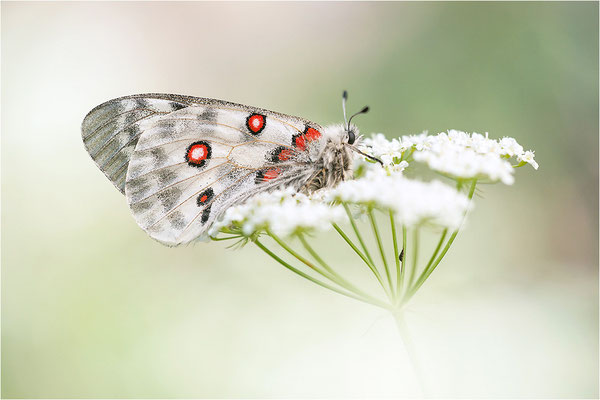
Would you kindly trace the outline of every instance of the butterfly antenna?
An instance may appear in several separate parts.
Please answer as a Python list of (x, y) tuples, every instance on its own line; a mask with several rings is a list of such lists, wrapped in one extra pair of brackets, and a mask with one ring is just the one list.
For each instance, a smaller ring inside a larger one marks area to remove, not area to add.
[(343, 114), (346, 127), (349, 128), (346, 111), (346, 104), (348, 96), (348, 94), (346, 90), (343, 91), (342, 102)]
[(360, 150), (352, 145), (346, 144), (349, 147), (354, 151), (368, 158), (377, 162), (382, 166), (384, 166), (383, 162), (378, 158), (371, 155), (365, 153)]
[(369, 107), (367, 106), (365, 106), (365, 107), (351, 116), (348, 122), (348, 130), (352, 119), (356, 116), (362, 114), (367, 113), (369, 111)]
[[(351, 116), (349, 120), (347, 118), (346, 109), (346, 105), (348, 94), (344, 89), (342, 97), (342, 104), (344, 119), (346, 126), (346, 130), (349, 131), (350, 129), (350, 125), (351, 121), (355, 116), (369, 112), (369, 107), (367, 106)], [(346, 145), (356, 152), (368, 158), (377, 162), (382, 166), (384, 165), (381, 160), (371, 155), (365, 153), (360, 150), (354, 146), (346, 143)]]

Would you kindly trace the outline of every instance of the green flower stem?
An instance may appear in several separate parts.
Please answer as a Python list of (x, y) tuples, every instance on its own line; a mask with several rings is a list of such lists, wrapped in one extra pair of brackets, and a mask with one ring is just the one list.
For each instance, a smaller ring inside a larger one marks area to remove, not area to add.
[(213, 237), (209, 238), (213, 241), (222, 241), (236, 239), (244, 237), (240, 235), (236, 235), (238, 236), (221, 237), (219, 238)]
[(412, 268), (411, 268), (409, 277), (408, 282), (408, 287), (411, 287), (413, 285), (416, 274), (418, 258), (419, 238), (419, 231), (418, 227), (414, 227), (413, 237)]
[(356, 246), (338, 225), (334, 223), (331, 224), (334, 228), (346, 242), (356, 253), (365, 263), (373, 273), (383, 289), (386, 294), (391, 301), (392, 297), (382, 279), (382, 278), (377, 269)]
[[(414, 295), (435, 269), (439, 264), (449, 249), (458, 234), (460, 227), (452, 233), (445, 246), (438, 258), (427, 268), (423, 272), (417, 281), (415, 285), (411, 288), (404, 301), (405, 304)], [(469, 201), (471, 200), (474, 194), (476, 186), (477, 180), (473, 179), (468, 196)], [(445, 237), (445, 231), (443, 235)]]
[(431, 265), (437, 256), (448, 232), (448, 231), (447, 227), (442, 233), (442, 234), (434, 252), (425, 268), (426, 269), (430, 268)]
[(307, 266), (323, 276), (328, 279), (347, 290), (354, 293), (359, 296), (363, 298), (368, 299), (372, 302), (376, 302), (380, 300), (378, 300), (349, 284), (343, 278), (340, 280), (334, 275), (327, 271), (322, 270), (301, 255), (295, 251), (276, 235), (267, 229), (268, 235), (272, 237), (279, 245), (291, 255)]
[(396, 292), (396, 298), (398, 299), (400, 295), (400, 287), (399, 283), (400, 269), (400, 264), (398, 247), (396, 231), (394, 216), (393, 212), (390, 209), (389, 213), (392, 236), (393, 240), (394, 254), (396, 269), (396, 277), (397, 281)]
[(440, 255), (436, 260), (430, 267), (429, 269), (423, 271), (422, 275), (417, 281), (415, 285), (411, 288), (405, 300), (406, 303), (414, 295), (435, 269), (441, 261), (449, 249), (452, 244), (458, 233), (458, 230), (453, 232), (445, 246)]
[(414, 148), (410, 148), (407, 154), (407, 151), (406, 151), (402, 153), (400, 161), (408, 161), (414, 152), (415, 150)]
[(342, 203), (343, 206), (347, 214), (353, 229), (361, 245), (366, 256), (370, 262), (370, 264), (374, 266), (375, 265), (366, 245), (361, 236), (360, 232), (357, 227), (354, 219), (347, 204), (346, 203)]
[(376, 299), (364, 298), (353, 293), (350, 293), (339, 289), (324, 282), (320, 281), (309, 275), (295, 268), (283, 260), (266, 247), (257, 239), (253, 241), (258, 247), (286, 268), (300, 276), (320, 286), (345, 296), (359, 301), (377, 306), (385, 309), (390, 310), (390, 306), (387, 304)]
[(303, 246), (314, 259), (325, 269), (332, 275), (345, 287), (349, 290), (355, 293), (364, 297), (372, 297), (357, 287), (340, 275), (327, 264), (310, 245), (302, 233), (297, 234), (297, 235)]
[[(448, 232), (448, 229), (444, 229), (441, 236), (439, 241), (432, 255), (427, 264), (423, 270), (417, 281), (418, 282), (423, 278), (426, 272), (430, 269), (440, 250)], [(407, 294), (413, 291), (413, 287), (411, 287)], [(411, 285), (413, 285), (414, 286), (415, 285), (411, 283)]]
[(402, 229), (403, 241), (402, 248), (404, 252), (403, 255), (401, 263), (401, 270), (400, 274), (397, 279), (398, 281), (398, 292), (402, 292), (404, 284), (404, 279), (406, 267), (407, 252), (406, 247), (407, 249), (407, 230), (405, 226), (403, 226)]
[(269, 230), (267, 230), (267, 234), (272, 238), (285, 250), (291, 255), (307, 266), (315, 271), (324, 277), (331, 280), (336, 283), (338, 283), (334, 277), (330, 273), (319, 268), (298, 253), (294, 250), (288, 245), (280, 238)]
[(368, 214), (371, 224), (378, 246), (381, 256), (385, 269), (386, 274), (388, 281), (390, 291), (392, 295), (394, 302), (396, 297), (395, 294), (394, 285), (393, 285), (390, 272), (386, 258), (384, 249), (375, 218), (373, 214), (373, 210), (369, 207)]
[(310, 245), (303, 234), (299, 232), (296, 236), (298, 237), (303, 246), (314, 259), (325, 269), (330, 273), (335, 276), (338, 277), (342, 277), (334, 271), (318, 254)]

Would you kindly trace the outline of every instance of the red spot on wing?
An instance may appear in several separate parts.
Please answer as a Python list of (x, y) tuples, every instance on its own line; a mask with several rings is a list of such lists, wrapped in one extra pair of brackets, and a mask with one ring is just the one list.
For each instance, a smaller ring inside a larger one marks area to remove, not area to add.
[(318, 139), (321, 137), (321, 133), (317, 130), (312, 128), (308, 128), (305, 133), (304, 135), (308, 141), (313, 141)]
[(202, 203), (207, 202), (205, 201), (209, 198), (208, 197), (207, 195), (203, 195), (200, 199), (199, 201)]
[(204, 144), (196, 144), (191, 146), (188, 150), (187, 157), (188, 161), (194, 163), (199, 163), (204, 160), (208, 157), (208, 147)]
[(279, 168), (276, 168), (274, 169), (267, 170), (264, 174), (263, 179), (263, 181), (266, 181), (271, 180), (275, 178), (281, 173), (281, 169)]
[(317, 130), (313, 128), (307, 127), (306, 128), (303, 133), (298, 135), (294, 137), (293, 145), (295, 145), (299, 150), (304, 151), (309, 143), (317, 140), (321, 137), (321, 133)]
[(304, 151), (306, 148), (306, 143), (304, 134), (299, 136), (297, 136), (295, 140), (295, 145), (299, 150)]
[(292, 154), (293, 154), (291, 149), (283, 149), (279, 152), (278, 156), (278, 160), (281, 161), (285, 161), (289, 160), (292, 156)]
[(247, 122), (247, 126), (250, 131), (256, 134), (257, 133), (261, 132), (265, 125), (265, 116), (264, 116), (260, 114), (253, 114), (248, 117)]

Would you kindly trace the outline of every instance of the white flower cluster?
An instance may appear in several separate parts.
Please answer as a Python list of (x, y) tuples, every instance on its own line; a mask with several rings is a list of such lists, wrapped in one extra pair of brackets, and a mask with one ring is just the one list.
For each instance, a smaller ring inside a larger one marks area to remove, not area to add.
[(455, 178), (471, 178), (486, 179), (510, 184), (514, 183), (513, 166), (508, 160), (513, 156), (522, 165), (527, 163), (537, 170), (538, 166), (532, 151), (525, 151), (514, 138), (506, 137), (496, 141), (478, 133), (469, 134), (454, 129), (431, 136), (426, 133), (387, 140), (384, 135), (378, 134), (363, 140), (362, 144), (366, 147), (365, 151), (375, 156), (389, 160), (400, 160), (406, 151), (411, 149), (414, 160), (425, 163), (432, 169)]
[(389, 140), (381, 133), (371, 135), (373, 136), (369, 138), (361, 138), (360, 146), (366, 148), (369, 154), (380, 159), (384, 163), (384, 167), (395, 163), (394, 160), (399, 160), (402, 156), (402, 155), (410, 146), (407, 147), (405, 142), (396, 138)]
[(453, 188), (439, 181), (425, 182), (407, 179), (398, 173), (390, 173), (381, 168), (368, 170), (365, 176), (359, 179), (343, 182), (327, 193), (326, 199), (330, 201), (334, 200), (371, 206), (376, 206), (393, 211), (396, 221), (400, 224), (409, 227), (426, 222), (453, 229), (458, 228), (470, 205), (468, 197)]
[(345, 211), (342, 206), (330, 206), (325, 203), (313, 200), (305, 195), (295, 192), (292, 188), (267, 193), (261, 193), (254, 196), (244, 203), (227, 209), (223, 217), (211, 227), (209, 233), (210, 237), (216, 237), (221, 229), (234, 225), (240, 227), (244, 235), (248, 236), (258, 231), (268, 228), (275, 234), (279, 236), (288, 236), (298, 231), (313, 230), (326, 230), (331, 228), (331, 222), (341, 222), (347, 218)]

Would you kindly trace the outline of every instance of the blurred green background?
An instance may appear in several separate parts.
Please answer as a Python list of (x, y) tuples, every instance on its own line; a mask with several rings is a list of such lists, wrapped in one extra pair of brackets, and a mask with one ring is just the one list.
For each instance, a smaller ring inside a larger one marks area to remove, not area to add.
[[(340, 93), (349, 89), (351, 111), (367, 103), (373, 111), (356, 121), (363, 133), (384, 132), (390, 137), (427, 130), (434, 133), (451, 128), (515, 137), (526, 149), (534, 149), (541, 169), (520, 168), (514, 186), (486, 186), (467, 224), (447, 258), (411, 303), (407, 317), (432, 395), (447, 397), (598, 397), (598, 2), (498, 3), (24, 3), (2, 2), (2, 397), (336, 397), (413, 396), (419, 392), (391, 319), (383, 312), (323, 290), (289, 273), (252, 246), (236, 252), (215, 243), (167, 249), (149, 238), (136, 225), (121, 194), (113, 188), (86, 153), (80, 138), (80, 124), (87, 111), (107, 99), (134, 93), (163, 92), (219, 98), (299, 115), (323, 124), (341, 121)], [(348, 248), (332, 234), (325, 236), (332, 254), (340, 254), (339, 268), (352, 260)]]

